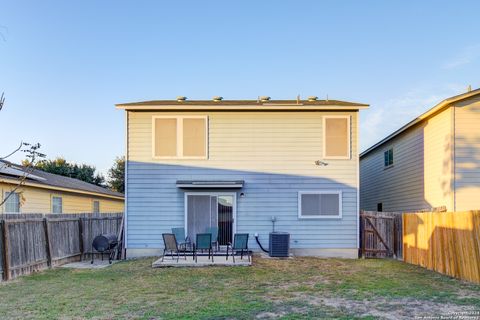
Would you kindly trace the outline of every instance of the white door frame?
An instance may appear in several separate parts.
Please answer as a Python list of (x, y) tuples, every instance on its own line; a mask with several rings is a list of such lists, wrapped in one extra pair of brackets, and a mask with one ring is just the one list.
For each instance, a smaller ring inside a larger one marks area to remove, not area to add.
[[(188, 223), (187, 218), (188, 214), (187, 209), (188, 211), (188, 196), (191, 195), (202, 195), (217, 196), (222, 196), (226, 195), (228, 196), (232, 196), (233, 200), (233, 205), (232, 203), (233, 211), (232, 240), (233, 242), (233, 237), (236, 232), (237, 214), (237, 206), (236, 208), (237, 200), (237, 193), (235, 192), (185, 192), (184, 195), (184, 222), (185, 232), (187, 236), (188, 234)], [(217, 211), (217, 222), (218, 220), (218, 209)], [(217, 199), (217, 205), (218, 203), (218, 197)]]

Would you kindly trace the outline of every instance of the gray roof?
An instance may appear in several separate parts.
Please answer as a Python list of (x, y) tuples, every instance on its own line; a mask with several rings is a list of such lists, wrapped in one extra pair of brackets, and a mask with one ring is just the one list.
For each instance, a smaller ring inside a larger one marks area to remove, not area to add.
[(155, 106), (159, 106), (172, 105), (181, 107), (184, 106), (227, 106), (251, 106), (274, 105), (289, 105), (322, 106), (329, 106), (334, 105), (334, 106), (357, 107), (359, 106), (368, 107), (368, 104), (336, 100), (265, 100), (267, 101), (259, 100), (223, 100), (219, 101), (207, 100), (187, 100), (183, 101), (173, 100), (154, 100), (150, 101), (146, 101), (126, 103), (122, 103), (115, 105), (118, 107), (132, 107)]
[[(40, 170), (34, 169), (31, 175), (27, 176), (26, 181), (32, 183), (36, 184), (69, 189), (73, 192), (77, 190), (86, 192), (102, 194), (106, 196), (120, 197), (124, 198), (124, 194), (117, 192), (92, 184), (76, 179), (50, 173), (45, 172)], [(4, 161), (0, 161), (0, 178), (20, 180), (23, 176), (20, 172), (25, 174), (26, 168), (20, 165), (19, 165)]]

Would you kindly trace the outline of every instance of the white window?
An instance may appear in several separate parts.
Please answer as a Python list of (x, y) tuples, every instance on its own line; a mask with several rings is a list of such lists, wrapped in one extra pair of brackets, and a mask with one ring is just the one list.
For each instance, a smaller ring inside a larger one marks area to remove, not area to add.
[(52, 213), (59, 213), (59, 214), (63, 212), (63, 202), (62, 197), (57, 196), (53, 196), (52, 199)]
[(351, 137), (350, 120), (350, 116), (340, 116), (323, 116), (323, 155), (325, 159), (350, 159), (351, 155), (350, 144)]
[(342, 192), (338, 190), (322, 190), (320, 191), (300, 191), (298, 194), (298, 217), (302, 219), (334, 218), (342, 218)]
[(4, 204), (4, 213), (20, 213), (20, 194), (15, 192), (5, 192), (4, 196), (7, 200)]
[(166, 159), (206, 159), (208, 146), (208, 120), (206, 116), (154, 116), (152, 120), (152, 154), (153, 158)]
[(100, 202), (98, 200), (94, 200), (93, 203), (93, 213), (100, 213)]

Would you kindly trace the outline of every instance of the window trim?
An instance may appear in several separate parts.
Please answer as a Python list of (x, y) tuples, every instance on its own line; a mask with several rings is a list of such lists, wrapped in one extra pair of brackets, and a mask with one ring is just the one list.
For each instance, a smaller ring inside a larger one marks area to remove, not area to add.
[(53, 207), (54, 209), (54, 198), (59, 198), (61, 201), (61, 212), (59, 213), (55, 213), (56, 214), (63, 214), (63, 197), (59, 195), (52, 195), (51, 198), (51, 213), (54, 214), (54, 212)]
[[(18, 212), (12, 212), (6, 211), (6, 208), (7, 202), (4, 203), (2, 209), (4, 214), (20, 214), (21, 212), (21, 205), (20, 192), (16, 192), (14, 191), (13, 193), (18, 195)], [(5, 199), (7, 195), (5, 194), (10, 193), (12, 193), (12, 191), (4, 191), (3, 194), (3, 198), (1, 199)], [(8, 202), (8, 199), (7, 200)]]
[[(152, 116), (152, 158), (155, 159), (208, 159), (209, 155), (209, 125), (208, 120), (209, 120), (207, 115), (181, 115), (183, 116), (175, 115), (168, 116)], [(205, 156), (183, 156), (183, 121), (185, 118), (190, 119), (205, 119)], [(155, 153), (155, 143), (156, 123), (156, 119), (176, 119), (177, 127), (176, 126), (177, 132), (177, 156), (157, 156)]]
[[(93, 214), (97, 213), (101, 213), (101, 207), (100, 200), (97, 200), (93, 199), (92, 202), (92, 212)], [(95, 212), (95, 202), (98, 202), (98, 212)]]
[[(326, 115), (328, 116), (323, 116), (323, 159), (351, 159), (352, 152), (351, 149), (351, 141), (352, 137), (351, 136), (352, 132), (351, 125), (351, 116), (349, 115)], [(348, 136), (347, 143), (347, 147), (348, 149), (347, 156), (327, 156), (326, 153), (327, 138), (326, 133), (326, 123), (327, 119), (347, 119), (347, 138)]]
[[(386, 169), (390, 168), (394, 166), (394, 162), (393, 158), (394, 154), (394, 150), (393, 146), (391, 147), (387, 147), (389, 148), (384, 149), (383, 154), (383, 161), (384, 167), (382, 168)], [(390, 151), (391, 149), (392, 153), (392, 163), (387, 165), (385, 165), (385, 153)]]
[[(307, 191), (298, 191), (298, 219), (342, 219), (343, 213), (342, 207), (343, 203), (343, 192), (340, 190), (309, 190)], [(337, 215), (318, 215), (306, 216), (302, 215), (302, 211), (301, 208), (302, 203), (301, 199), (303, 194), (337, 194), (339, 197), (339, 214)]]

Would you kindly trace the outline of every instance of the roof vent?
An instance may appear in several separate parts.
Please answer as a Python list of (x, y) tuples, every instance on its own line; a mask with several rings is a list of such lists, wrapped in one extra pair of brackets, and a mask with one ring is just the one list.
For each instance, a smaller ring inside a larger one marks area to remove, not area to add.
[(214, 96), (213, 99), (213, 101), (218, 102), (223, 100), (223, 97), (219, 96)]
[(309, 96), (308, 99), (308, 101), (314, 101), (318, 100), (318, 97), (316, 96)]
[(187, 97), (183, 96), (177, 96), (177, 98), (176, 98), (178, 102), (182, 102), (187, 100)]
[(261, 96), (260, 99), (262, 102), (269, 101), (270, 99), (270, 97), (268, 96)]

